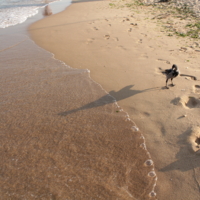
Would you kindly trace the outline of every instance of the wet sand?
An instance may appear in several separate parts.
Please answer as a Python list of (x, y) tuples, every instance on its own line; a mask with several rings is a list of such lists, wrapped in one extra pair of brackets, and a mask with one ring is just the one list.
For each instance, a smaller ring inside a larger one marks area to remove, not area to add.
[[(58, 61), (53, 59), (51, 54), (38, 47), (28, 38), (15, 34), (14, 41), (19, 40), (18, 44), (2, 51), (0, 55), (1, 59), (1, 142), (1, 198), (6, 199), (109, 199), (128, 199), (137, 198), (148, 199), (155, 183), (155, 175), (152, 171), (153, 163), (147, 161), (150, 157), (143, 144), (144, 140), (139, 132), (134, 129), (135, 124), (130, 121), (126, 113), (122, 111), (113, 98), (103, 90), (100, 86), (90, 79), (88, 70), (72, 69)], [(13, 38), (5, 37), (11, 44)]]
[(30, 199), (64, 199), (150, 199), (156, 199), (154, 191), (156, 180), (153, 163), (145, 145), (143, 136), (135, 124), (116, 102), (116, 100), (99, 85), (90, 78), (90, 72), (85, 69), (75, 69), (54, 58), (52, 54), (36, 45), (26, 34), (25, 25), (21, 25), (1, 30), (0, 35), (1, 44), (0, 53), (0, 99), (1, 157), (0, 167), (1, 171), (0, 186), (0, 195), (2, 199)]
[[(73, 68), (84, 69), (89, 69), (91, 72), (91, 77), (116, 99), (119, 105), (129, 114), (130, 118), (134, 121), (145, 136), (147, 147), (155, 163), (155, 167), (158, 178), (156, 189), (158, 199), (167, 200), (188, 199), (195, 200), (199, 200), (200, 184), (200, 158), (197, 150), (196, 154), (193, 148), (194, 144), (198, 145), (198, 133), (192, 133), (200, 127), (199, 115), (200, 103), (199, 105), (200, 65), (200, 44), (199, 40), (179, 37), (175, 35), (169, 37), (170, 34), (162, 26), (163, 21), (156, 17), (166, 11), (156, 9), (150, 6), (146, 7), (134, 5), (134, 8), (129, 8), (132, 2), (124, 1), (119, 3), (114, 1), (98, 1), (94, 2), (75, 2), (63, 12), (55, 16), (51, 16), (32, 25), (29, 29), (31, 36), (38, 45), (47, 50), (55, 54), (56, 58), (63, 61)], [(167, 90), (165, 87), (165, 77), (161, 72), (165, 69), (171, 68), (172, 64), (177, 64), (182, 74), (189, 74), (197, 77), (197, 81), (189, 77), (179, 76), (174, 80), (175, 86)], [(185, 21), (167, 15), (165, 23), (173, 23), (177, 30), (181, 29), (181, 23), (188, 23), (192, 21), (189, 18)], [(195, 141), (191, 144), (190, 138)]]

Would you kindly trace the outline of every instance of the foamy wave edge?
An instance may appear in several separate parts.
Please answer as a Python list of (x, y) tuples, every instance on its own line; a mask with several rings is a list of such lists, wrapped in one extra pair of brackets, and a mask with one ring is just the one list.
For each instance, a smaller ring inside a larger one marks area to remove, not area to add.
[(40, 8), (42, 8), (49, 4), (53, 3), (61, 0), (55, 0), (42, 6), (38, 6), (24, 7), (18, 7), (6, 9), (6, 8), (1, 10), (0, 15), (0, 28), (5, 28), (19, 24), (23, 23), (24, 22), (29, 18), (37, 14), (38, 14)]
[(24, 22), (28, 19), (27, 18), (31, 17), (37, 14), (38, 14), (38, 9), (41, 7), (28, 7), (30, 8), (22, 7), (17, 7), (19, 8), (2, 9), (5, 11), (0, 13), (0, 28), (8, 28), (6, 27), (12, 26), (23, 23)]

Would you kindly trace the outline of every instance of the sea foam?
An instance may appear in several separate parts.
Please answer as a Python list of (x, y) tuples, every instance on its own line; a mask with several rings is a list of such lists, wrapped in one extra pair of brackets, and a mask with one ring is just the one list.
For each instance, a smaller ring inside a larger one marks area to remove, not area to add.
[(32, 6), (34, 7), (20, 7), (1, 9), (0, 16), (0, 28), (4, 28), (18, 24), (23, 23), (29, 17), (36, 15), (38, 12), (38, 7)]
[(50, 3), (55, 2), (60, 0), (45, 0), (47, 1), (39, 0), (2, 0), (4, 1), (0, 1), (0, 28), (4, 28), (22, 23), (27, 20), (27, 18), (31, 17), (37, 14), (40, 8), (44, 7), (45, 6)]

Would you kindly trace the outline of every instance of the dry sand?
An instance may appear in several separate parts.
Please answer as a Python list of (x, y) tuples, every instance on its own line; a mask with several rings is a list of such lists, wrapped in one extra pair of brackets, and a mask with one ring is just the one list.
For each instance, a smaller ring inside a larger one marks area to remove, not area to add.
[[(162, 20), (154, 17), (161, 13), (161, 11), (150, 6), (141, 6), (130, 9), (130, 2), (124, 0), (119, 4), (115, 1), (100, 1), (78, 2), (76, 1), (63, 12), (46, 18), (32, 25), (29, 29), (31, 36), (38, 45), (47, 50), (55, 54), (56, 58), (63, 61), (70, 66), (74, 68), (87, 69), (91, 70), (91, 77), (97, 82), (117, 100), (119, 105), (129, 114), (131, 119), (136, 123), (145, 136), (147, 147), (155, 163), (156, 172), (158, 177), (156, 189), (158, 199), (165, 200), (198, 200), (200, 192), (200, 159), (198, 152), (194, 152), (193, 147), (195, 143), (191, 142), (191, 138), (198, 143), (199, 141), (195, 136), (194, 132), (200, 125), (200, 91), (199, 87), (200, 83), (200, 41), (187, 38), (176, 37), (176, 36), (169, 37), (167, 32), (162, 27)], [(198, 80), (194, 80), (188, 77), (180, 76), (174, 80), (176, 86), (169, 89), (165, 89), (165, 78), (161, 72), (163, 69), (171, 68), (172, 64), (177, 64), (182, 74), (187, 74), (196, 76)], [(176, 26), (177, 30), (181, 29), (181, 25), (188, 22), (168, 15), (165, 20)], [(186, 19), (190, 23), (190, 19)]]

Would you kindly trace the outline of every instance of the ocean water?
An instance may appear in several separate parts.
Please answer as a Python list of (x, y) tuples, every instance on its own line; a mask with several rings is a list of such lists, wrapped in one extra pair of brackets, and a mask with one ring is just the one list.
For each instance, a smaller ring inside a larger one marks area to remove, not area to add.
[(39, 13), (40, 17), (41, 17), (43, 13), (41, 11), (45, 6), (49, 4), (52, 5), (53, 13), (54, 14), (55, 14), (65, 9), (66, 6), (70, 5), (71, 1), (72, 0), (65, 0), (60, 2), (62, 3), (56, 3), (60, 0), (1, 0), (0, 3), (0, 28), (4, 28), (22, 23), (26, 21), (28, 17), (29, 18)]
[[(114, 98), (110, 95), (97, 83), (90, 78), (90, 73), (87, 69), (83, 70), (75, 69), (60, 61), (55, 59), (52, 53), (46, 51), (37, 46), (27, 35), (26, 29), (29, 24), (38, 19), (37, 15), (28, 19), (23, 27), (18, 20), (17, 25), (11, 24), (5, 28), (0, 29), (0, 126), (0, 153), (1, 157), (0, 168), (0, 195), (3, 200), (12, 199), (29, 200), (36, 199), (47, 200), (54, 199), (69, 200), (111, 199), (115, 200), (136, 199), (157, 199), (154, 190), (157, 178), (154, 169), (154, 165), (150, 155), (146, 148), (145, 141), (137, 126), (119, 106)], [(44, 7), (44, 1), (1, 1), (1, 9), (7, 9), (8, 15), (15, 15), (12, 9), (16, 9), (23, 4), (26, 8)], [(69, 5), (66, 1), (56, 2), (59, 6), (56, 10), (62, 9)], [(53, 11), (54, 4), (50, 4)]]

